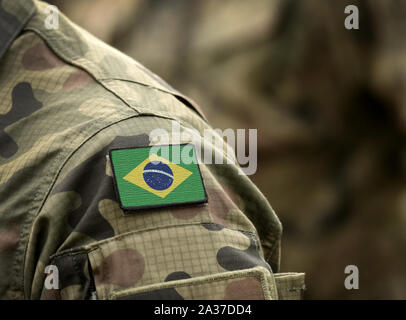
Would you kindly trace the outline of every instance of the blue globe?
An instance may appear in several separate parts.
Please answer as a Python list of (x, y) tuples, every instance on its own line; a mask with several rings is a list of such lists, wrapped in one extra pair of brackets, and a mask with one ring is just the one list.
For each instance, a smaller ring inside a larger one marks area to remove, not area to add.
[(164, 163), (160, 161), (152, 161), (147, 164), (144, 168), (143, 173), (143, 178), (147, 185), (153, 189), (158, 190), (164, 190), (168, 188), (172, 185), (173, 181), (173, 173), (169, 166)]

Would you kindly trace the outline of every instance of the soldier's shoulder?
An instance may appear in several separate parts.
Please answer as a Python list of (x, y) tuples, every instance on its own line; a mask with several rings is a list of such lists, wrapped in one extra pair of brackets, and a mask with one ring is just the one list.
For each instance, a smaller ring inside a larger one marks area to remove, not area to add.
[(59, 17), (58, 28), (47, 28), (44, 22), (48, 18), (47, 4), (36, 1), (36, 12), (24, 29), (33, 32), (39, 35), (59, 58), (71, 65), (75, 66), (89, 74), (93, 78), (111, 95), (118, 97), (124, 104), (138, 114), (153, 113), (159, 116), (180, 116), (191, 111), (203, 118), (203, 114), (197, 105), (190, 99), (173, 88), (158, 76), (130, 57), (103, 42), (72, 22), (60, 12)]

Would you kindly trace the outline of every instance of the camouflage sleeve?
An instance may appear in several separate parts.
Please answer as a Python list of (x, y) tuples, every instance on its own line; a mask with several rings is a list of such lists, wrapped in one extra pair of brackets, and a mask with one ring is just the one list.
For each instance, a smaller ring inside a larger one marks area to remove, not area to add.
[[(266, 199), (235, 164), (201, 164), (200, 169), (208, 199), (208, 203), (140, 210), (122, 210), (114, 186), (114, 175), (109, 158), (110, 150), (120, 148), (132, 148), (153, 145), (149, 138), (152, 129), (162, 129), (170, 133), (175, 122), (183, 129), (192, 129), (201, 134), (206, 130), (213, 131), (193, 109), (193, 105), (160, 79), (130, 58), (102, 43), (60, 15), (58, 31), (44, 28), (45, 4), (35, 1), (38, 10), (2, 59), (1, 98), (2, 127), (0, 149), (0, 171), (1, 223), (5, 225), (0, 232), (0, 266), (1, 271), (12, 269), (12, 275), (1, 279), (0, 296), (37, 299), (268, 299), (299, 297), (303, 290), (303, 274), (279, 274), (281, 224)], [(201, 144), (223, 154), (224, 150), (203, 139)], [(168, 144), (175, 144), (172, 135)]]
[[(239, 175), (239, 169), (234, 165), (200, 165), (209, 203), (201, 205), (186, 205), (182, 207), (154, 209), (130, 212), (121, 210), (113, 185), (112, 171), (107, 151), (117, 148), (146, 146), (150, 144), (147, 128), (161, 128), (169, 130), (173, 121), (155, 116), (141, 116), (122, 121), (101, 131), (80, 147), (63, 167), (34, 225), (28, 256), (32, 253), (32, 247), (44, 238), (49, 240), (42, 243), (41, 258), (35, 269), (31, 290), (33, 298), (52, 299), (182, 299), (278, 299), (278, 282), (288, 287), (287, 293), (294, 287), (294, 278), (277, 274), (279, 261), (280, 224), (267, 201), (246, 176)], [(57, 271), (57, 279), (44, 273), (45, 268), (50, 265)]]

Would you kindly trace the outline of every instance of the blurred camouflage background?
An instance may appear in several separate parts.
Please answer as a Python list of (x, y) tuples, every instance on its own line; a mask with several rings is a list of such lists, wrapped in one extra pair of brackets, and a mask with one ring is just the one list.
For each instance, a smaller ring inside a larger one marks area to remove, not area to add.
[[(258, 128), (258, 171), (252, 178), (268, 198), (284, 225), (284, 235), (282, 247), (282, 271), (303, 271), (307, 273), (307, 299), (373, 299), (406, 298), (406, 146), (404, 142), (406, 127), (406, 1), (401, 0), (115, 0), (55, 0), (47, 2), (55, 4), (72, 20), (103, 40), (133, 57), (199, 103), (215, 128)], [(344, 8), (350, 4), (358, 5), (360, 13), (360, 30), (345, 30), (344, 25)], [(345, 290), (345, 265), (358, 265), (360, 273), (360, 290)]]

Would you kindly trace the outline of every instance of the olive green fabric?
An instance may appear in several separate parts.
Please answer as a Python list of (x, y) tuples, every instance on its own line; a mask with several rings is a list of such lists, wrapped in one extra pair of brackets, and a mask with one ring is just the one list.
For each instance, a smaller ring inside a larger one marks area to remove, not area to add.
[(298, 300), (302, 299), (304, 294), (305, 288), (305, 273), (280, 273), (275, 275), (275, 281), (278, 292), (278, 296), (280, 300)]
[[(173, 123), (179, 124), (182, 129), (211, 130), (196, 104), (173, 89), (158, 77), (130, 58), (96, 39), (60, 14), (58, 30), (49, 30), (44, 27), (46, 3), (34, 1), (2, 0), (0, 4), (1, 31), (0, 91), (0, 299), (61, 299), (117, 298), (122, 291), (145, 292), (151, 286), (155, 289), (173, 289), (175, 282), (190, 279), (184, 293), (175, 291), (186, 298), (207, 298), (215, 287), (219, 298), (223, 298), (236, 285), (234, 272), (246, 271), (240, 280), (248, 282), (242, 298), (277, 298), (275, 287), (272, 276), (279, 270), (281, 225), (271, 206), (260, 192), (236, 165), (200, 165), (208, 199), (208, 204), (146, 210), (139, 214), (127, 214), (120, 208), (113, 184), (112, 170), (108, 156), (111, 149), (150, 146), (149, 133), (156, 128), (171, 130)], [(45, 268), (52, 263), (59, 271), (58, 289), (45, 288)], [(214, 146), (215, 153), (225, 153)], [(198, 279), (218, 279), (209, 282)], [(209, 142), (201, 140), (203, 146)]]

